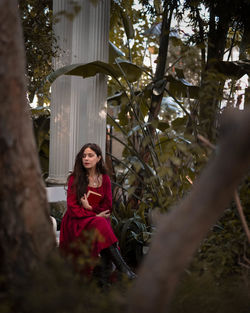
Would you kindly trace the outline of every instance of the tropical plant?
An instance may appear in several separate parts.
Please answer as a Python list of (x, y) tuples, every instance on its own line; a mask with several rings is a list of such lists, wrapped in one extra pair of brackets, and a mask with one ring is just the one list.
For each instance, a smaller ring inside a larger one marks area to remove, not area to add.
[[(150, 101), (147, 87), (144, 91), (129, 94), (125, 93), (119, 98), (121, 109), (116, 119), (109, 115), (108, 123), (113, 126), (113, 133), (107, 133), (111, 138), (120, 142), (124, 147), (123, 158), (118, 160), (115, 156), (109, 155), (113, 162), (114, 172), (113, 180), (114, 190), (115, 217), (119, 220), (118, 215), (120, 219), (118, 236), (121, 242), (125, 242), (123, 235), (127, 234), (127, 245), (131, 243), (129, 247), (125, 245), (121, 246), (125, 255), (130, 253), (132, 249), (137, 256), (144, 246), (149, 243), (154, 224), (152, 220), (152, 211), (157, 209), (164, 213), (171, 208), (173, 204), (186, 194), (204, 162), (204, 158), (207, 154), (205, 149), (195, 142), (195, 138), (186, 130), (187, 117), (179, 112), (179, 104), (173, 101), (172, 105), (167, 101), (163, 102), (161, 113), (162, 120), (151, 122), (146, 122), (150, 111), (146, 103)], [(119, 97), (110, 99), (111, 104)], [(129, 91), (133, 88), (129, 82)], [(167, 115), (168, 119), (164, 119)]]
[[(158, 61), (155, 73), (141, 86), (133, 84), (124, 76), (124, 85), (120, 86), (116, 95), (109, 97), (109, 104), (115, 108), (119, 107), (120, 113), (116, 116), (109, 116), (108, 121), (114, 129), (107, 134), (124, 146), (123, 159), (119, 160), (111, 155), (115, 170), (114, 185), (120, 187), (116, 200), (119, 210), (125, 207), (128, 212), (140, 212), (139, 216), (145, 221), (151, 233), (152, 222), (148, 218), (153, 209), (159, 208), (163, 211), (169, 210), (177, 200), (185, 195), (193, 181), (206, 161), (209, 152), (199, 145), (197, 133), (203, 134), (212, 140), (216, 139), (219, 112), (221, 108), (225, 79), (232, 79), (232, 90), (235, 83), (240, 77), (249, 72), (249, 61), (229, 62), (229, 57), (235, 45), (242, 45), (247, 35), (242, 36), (241, 43), (237, 42), (236, 36), (231, 37), (230, 32), (242, 34), (249, 33), (244, 15), (238, 12), (247, 7), (247, 3), (243, 0), (238, 11), (232, 3), (229, 13), (221, 10), (221, 4), (213, 2), (194, 2), (186, 1), (183, 8), (190, 10), (190, 22), (194, 30), (194, 35), (182, 41), (174, 39), (170, 45), (170, 27), (171, 19), (174, 9), (181, 20), (184, 14), (178, 1), (163, 2), (161, 13), (163, 17), (162, 28), (160, 33)], [(215, 239), (222, 246), (227, 234), (231, 235), (232, 243), (240, 242), (245, 235), (241, 226), (237, 232), (227, 229), (219, 240), (218, 232), (213, 231), (207, 239), (209, 241)], [(239, 270), (235, 255), (225, 250), (221, 254), (224, 259), (231, 259), (235, 266)], [(130, 223), (123, 223), (121, 218), (121, 227), (131, 240), (134, 230), (128, 228)], [(172, 100), (175, 104), (175, 111), (168, 102), (164, 107), (164, 96), (172, 96)], [(202, 250), (206, 255), (206, 259), (212, 258), (213, 252), (204, 245)], [(203, 4), (210, 15), (210, 20), (200, 16)], [(225, 222), (240, 225), (239, 221), (235, 215), (231, 215), (231, 222), (224, 217)], [(241, 258), (243, 254), (243, 245), (237, 245), (237, 257)], [(217, 267), (219, 272), (225, 274), (227, 270), (224, 266)], [(228, 60), (222, 59), (227, 47), (229, 53)], [(142, 235), (145, 230), (141, 231), (137, 228), (136, 238)], [(215, 45), (219, 35), (221, 39), (220, 45)], [(204, 48), (207, 43), (209, 47), (207, 56)], [(212, 109), (208, 109), (212, 102), (217, 104)], [(220, 31), (225, 25), (227, 30), (224, 34)], [(129, 221), (133, 221), (133, 214), (129, 214)], [(242, 53), (246, 56), (247, 50), (243, 48)], [(149, 2), (144, 0), (143, 4), (150, 6)], [(186, 76), (190, 79), (194, 86), (187, 81)], [(178, 49), (179, 55), (172, 52)], [(237, 28), (233, 26), (237, 19)], [(127, 36), (128, 43), (131, 38)], [(228, 24), (224, 24), (226, 18)]]

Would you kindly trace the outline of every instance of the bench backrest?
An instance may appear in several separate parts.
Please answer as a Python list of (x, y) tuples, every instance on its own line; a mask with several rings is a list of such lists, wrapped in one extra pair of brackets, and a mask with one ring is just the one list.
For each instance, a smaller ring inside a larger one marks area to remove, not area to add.
[(66, 201), (66, 193), (67, 193), (64, 186), (55, 186), (51, 187), (46, 187), (47, 194), (47, 198), (49, 203), (62, 201)]

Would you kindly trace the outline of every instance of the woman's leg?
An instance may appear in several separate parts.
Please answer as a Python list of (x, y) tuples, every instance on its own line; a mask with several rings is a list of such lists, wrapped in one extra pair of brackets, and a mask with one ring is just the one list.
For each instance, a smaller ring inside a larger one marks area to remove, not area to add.
[(114, 244), (103, 250), (101, 252), (101, 256), (108, 258), (114, 263), (118, 271), (122, 272), (123, 273), (131, 280), (137, 277), (136, 275), (130, 268), (126, 263), (121, 254), (117, 246), (117, 244)]
[(115, 267), (112, 262), (110, 258), (106, 255), (101, 253), (100, 263), (96, 266), (93, 272), (93, 276), (96, 278), (98, 283), (100, 287), (109, 287), (111, 283), (111, 279), (112, 273)]
[(104, 217), (96, 217), (92, 219), (86, 227), (85, 230), (95, 230), (96, 235), (93, 242), (93, 256), (98, 256), (102, 250), (108, 247), (118, 241), (117, 237), (116, 237), (110, 224)]

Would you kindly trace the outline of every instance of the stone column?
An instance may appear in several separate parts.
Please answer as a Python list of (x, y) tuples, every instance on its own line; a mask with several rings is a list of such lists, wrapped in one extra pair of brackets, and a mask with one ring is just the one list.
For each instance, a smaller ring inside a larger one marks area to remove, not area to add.
[[(82, 145), (88, 142), (94, 142), (100, 145), (105, 156), (106, 128), (106, 113), (107, 81), (104, 75), (99, 74), (95, 77), (85, 79), (78, 77), (63, 76), (54, 82), (52, 88), (51, 115), (50, 154), (50, 165), (48, 183), (61, 184), (65, 182), (69, 172), (73, 167), (75, 157)], [(102, 0), (95, 2), (88, 0), (77, 1), (81, 7), (79, 14), (71, 21), (67, 19), (63, 14), (60, 18), (60, 22), (56, 26), (55, 30), (60, 39), (59, 44), (62, 51), (58, 59), (54, 63), (57, 68), (68, 64), (79, 63), (87, 63), (97, 60), (108, 61), (109, 12), (110, 6), (110, 0)], [(68, 6), (69, 1), (65, 0), (53, 0), (53, 7), (54, 13), (56, 12), (70, 9)]]
[[(52, 85), (51, 98), (50, 139), (49, 173), (47, 181), (52, 184), (63, 184), (66, 180), (68, 171), (69, 155), (69, 129), (70, 125), (69, 121), (70, 117), (71, 87), (71, 76), (60, 76)], [(53, 60), (53, 67), (55, 70), (66, 65), (71, 64), (72, 42), (72, 33), (73, 23), (68, 19), (59, 15), (58, 21), (54, 26), (54, 31), (57, 38), (57, 44), (59, 48), (58, 57)], [(55, 0), (53, 2), (53, 12), (55, 16), (58, 12), (67, 11), (70, 9), (68, 2), (69, 1)]]
[[(70, 126), (70, 149), (69, 169), (72, 169), (75, 156), (82, 145), (88, 142), (94, 142), (100, 145), (105, 156), (106, 128), (106, 109), (107, 87), (107, 81), (104, 75), (99, 74), (94, 77), (83, 79), (79, 77), (72, 77), (72, 84), (71, 103)], [(108, 56), (109, 17), (109, 0), (97, 1), (96, 5), (90, 1), (82, 0), (78, 2), (81, 4), (82, 8), (79, 14), (74, 20), (72, 42), (72, 63), (86, 63), (98, 60), (108, 62)]]

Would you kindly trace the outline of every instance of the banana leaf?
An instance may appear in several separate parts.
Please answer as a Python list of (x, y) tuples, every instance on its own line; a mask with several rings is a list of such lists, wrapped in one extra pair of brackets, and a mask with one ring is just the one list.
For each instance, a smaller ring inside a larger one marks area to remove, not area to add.
[(240, 60), (238, 61), (231, 61), (233, 62), (227, 61), (217, 61), (217, 64), (216, 62), (215, 66), (219, 72), (225, 75), (235, 79), (239, 79), (246, 74), (249, 76), (250, 74), (250, 61), (248, 60)]
[(167, 75), (166, 78), (167, 83), (168, 81), (169, 86), (167, 87), (169, 91), (170, 94), (176, 97), (180, 97), (196, 99), (198, 98), (199, 91), (199, 87), (193, 85), (188, 82), (183, 78), (176, 78), (171, 75)]
[(56, 79), (62, 75), (67, 75), (80, 76), (84, 78), (92, 77), (100, 73), (113, 77), (117, 79), (123, 75), (119, 67), (120, 65), (129, 82), (133, 82), (138, 80), (142, 73), (142, 69), (136, 65), (126, 60), (124, 60), (120, 59), (116, 59), (117, 64), (111, 64), (104, 62), (100, 61), (96, 61), (88, 63), (80, 63), (68, 65), (58, 69), (47, 76), (46, 81), (48, 81), (52, 84)]
[(142, 68), (133, 63), (129, 62), (131, 61), (120, 59), (122, 58), (117, 58), (116, 60), (116, 64), (112, 66), (115, 66), (118, 70), (120, 65), (122, 69), (125, 74), (128, 81), (131, 82), (137, 81), (140, 77), (143, 71), (145, 72), (146, 70), (146, 68)]

